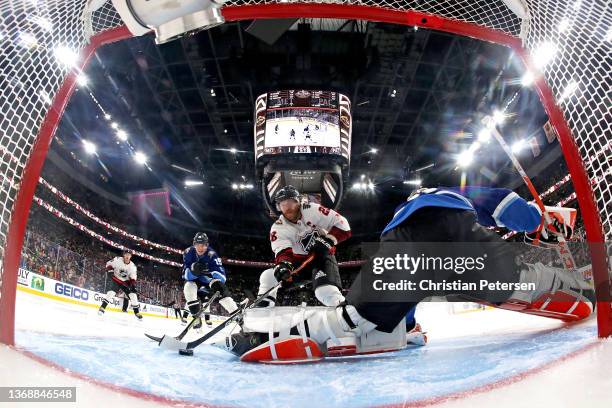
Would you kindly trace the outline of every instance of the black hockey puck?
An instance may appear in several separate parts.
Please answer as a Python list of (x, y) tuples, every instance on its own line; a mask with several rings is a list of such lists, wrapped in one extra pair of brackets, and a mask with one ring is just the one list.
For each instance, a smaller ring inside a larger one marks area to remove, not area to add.
[(179, 354), (182, 355), (189, 356), (193, 356), (193, 350), (191, 349), (179, 349)]

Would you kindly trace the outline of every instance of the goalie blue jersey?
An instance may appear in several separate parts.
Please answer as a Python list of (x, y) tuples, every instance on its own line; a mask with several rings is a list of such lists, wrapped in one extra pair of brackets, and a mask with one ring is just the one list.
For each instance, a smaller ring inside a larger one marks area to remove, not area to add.
[(427, 207), (439, 207), (471, 211), (476, 214), (478, 223), (484, 226), (503, 227), (520, 232), (530, 232), (535, 230), (539, 227), (542, 215), (537, 205), (533, 203), (529, 203), (511, 190), (503, 188), (473, 187), (430, 188), (421, 189), (396, 209), (393, 219), (385, 228), (382, 233), (383, 234), (396, 227), (406, 220), (419, 209)]

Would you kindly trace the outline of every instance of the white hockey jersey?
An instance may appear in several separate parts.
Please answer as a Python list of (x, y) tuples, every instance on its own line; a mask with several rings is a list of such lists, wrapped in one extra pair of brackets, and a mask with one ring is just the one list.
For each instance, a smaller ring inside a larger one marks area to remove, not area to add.
[(122, 257), (116, 257), (106, 263), (107, 270), (112, 270), (115, 278), (123, 282), (137, 279), (137, 269), (134, 263), (130, 260), (129, 264), (125, 264)]
[(277, 257), (284, 249), (291, 248), (294, 255), (301, 256), (306, 256), (310, 251), (314, 238), (318, 235), (334, 234), (334, 228), (350, 236), (350, 227), (347, 219), (335, 211), (324, 207), (318, 204), (313, 203), (307, 208), (301, 207), (301, 218), (295, 223), (291, 222), (281, 215), (276, 222), (272, 225), (270, 233), (270, 239), (272, 250)]

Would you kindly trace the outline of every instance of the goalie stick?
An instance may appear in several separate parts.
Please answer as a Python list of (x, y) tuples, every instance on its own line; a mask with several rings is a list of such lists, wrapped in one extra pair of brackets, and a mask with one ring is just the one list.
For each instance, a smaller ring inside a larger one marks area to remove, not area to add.
[[(281, 286), (282, 282), (280, 282), (261, 295), (251, 303), (247, 303), (229, 315), (227, 319), (209, 332), (197, 339), (190, 342), (183, 342), (174, 338), (167, 337), (159, 344), (161, 347), (178, 350), (180, 355), (193, 355), (193, 349), (211, 338), (225, 328), (231, 323), (240, 319), (247, 308), (251, 308), (262, 302), (269, 293)], [(314, 255), (310, 255), (298, 268), (291, 273), (292, 277), (298, 274), (314, 259)]]
[[(526, 172), (510, 148), (497, 128), (493, 123), (492, 118), (485, 118), (484, 122), (510, 159), (529, 190), (542, 213), (542, 220), (534, 241), (534, 246), (539, 246), (539, 240), (542, 229), (552, 224), (552, 221), (547, 213), (544, 205), (540, 196)], [(554, 245), (554, 248), (563, 263), (564, 268), (570, 270), (576, 270), (576, 264), (566, 240), (562, 233), (552, 230), (550, 231), (557, 236), (557, 245)]]
[[(180, 341), (185, 337), (188, 332), (195, 324), (199, 318), (201, 321), (201, 316), (204, 312), (212, 303), (215, 300), (220, 296), (220, 293), (217, 291), (201, 308), (199, 312), (193, 318), (190, 322), (180, 334), (174, 337), (175, 339)], [(146, 333), (143, 334), (147, 337), (161, 344), (165, 337), (169, 335), (164, 335), (161, 337), (154, 336)]]

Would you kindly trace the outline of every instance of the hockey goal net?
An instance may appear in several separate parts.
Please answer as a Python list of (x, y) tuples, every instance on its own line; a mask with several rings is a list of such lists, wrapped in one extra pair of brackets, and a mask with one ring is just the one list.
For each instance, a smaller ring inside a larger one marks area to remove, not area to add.
[[(593, 271), (598, 285), (599, 299), (609, 299), (610, 289), (606, 240), (612, 238), (612, 173), (612, 140), (611, 96), (612, 70), (610, 55), (612, 40), (612, 7), (608, 0), (448, 0), (230, 0), (221, 10), (226, 21), (266, 18), (331, 18), (367, 20), (418, 26), (478, 38), (512, 47), (523, 59), (529, 68), (534, 68), (529, 56), (545, 43), (554, 52), (550, 62), (541, 69), (542, 75), (535, 83), (551, 122), (555, 127), (573, 181), (588, 239), (592, 244)], [(88, 0), (13, 0), (0, 2), (0, 256), (2, 263), (0, 274), (0, 341), (10, 344), (14, 341), (14, 310), (17, 275), (26, 223), (33, 195), (49, 144), (74, 87), (77, 75), (98, 46), (131, 37), (110, 1)], [(611, 303), (602, 300), (598, 305), (599, 336), (612, 335)], [(76, 68), (62, 63), (76, 53)]]

